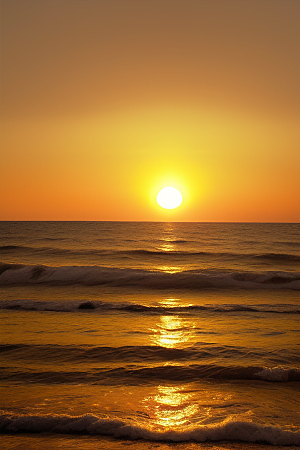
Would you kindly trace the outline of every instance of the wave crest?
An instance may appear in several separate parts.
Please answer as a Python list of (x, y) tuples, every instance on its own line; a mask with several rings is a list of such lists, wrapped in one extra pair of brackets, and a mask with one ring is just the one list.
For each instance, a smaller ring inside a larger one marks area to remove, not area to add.
[[(88, 257), (97, 256), (108, 256), (113, 257), (126, 256), (131, 258), (132, 256), (150, 259), (162, 257), (165, 259), (181, 258), (212, 259), (226, 259), (247, 260), (251, 259), (281, 263), (295, 263), (300, 262), (300, 255), (292, 253), (276, 253), (272, 252), (260, 253), (217, 252), (188, 250), (177, 250), (167, 251), (159, 248), (155, 249), (147, 249), (143, 248), (129, 249), (89, 248), (83, 248), (79, 249), (42, 246), (10, 245), (1, 245), (0, 252), (6, 255), (11, 253), (14, 254), (18, 253), (23, 254), (45, 255), (70, 256), (84, 256)], [(184, 244), (190, 241), (180, 239), (167, 241), (171, 244)], [(60, 239), (48, 238), (46, 240), (56, 241)]]
[(44, 265), (39, 266), (8, 264), (0, 264), (0, 285), (47, 283), (51, 285), (69, 285), (76, 284), (91, 285), (132, 286), (137, 286), (152, 289), (203, 289), (207, 288), (220, 289), (236, 288), (249, 289), (283, 288), (300, 289), (300, 274), (295, 272), (272, 271), (264, 272), (209, 270), (192, 270), (173, 273), (153, 271), (140, 269), (124, 269), (96, 266), (68, 266), (52, 267)]
[(5, 309), (27, 311), (42, 311), (65, 312), (77, 312), (96, 313), (98, 314), (110, 312), (123, 312), (135, 314), (152, 315), (168, 315), (189, 314), (196, 315), (205, 312), (211, 312), (223, 314), (238, 312), (254, 313), (287, 314), (300, 314), (300, 308), (297, 304), (273, 305), (257, 304), (253, 305), (241, 304), (224, 304), (222, 305), (208, 304), (201, 305), (193, 304), (178, 306), (165, 306), (160, 304), (152, 305), (147, 305), (139, 303), (127, 302), (110, 302), (97, 300), (89, 301), (72, 300), (44, 301), (39, 301), (27, 299), (19, 300), (4, 300), (0, 301), (0, 309)]
[(212, 364), (203, 364), (177, 365), (178, 361), (173, 364), (158, 365), (152, 367), (148, 367), (132, 364), (129, 366), (110, 368), (97, 368), (87, 372), (83, 370), (78, 370), (69, 372), (63, 371), (56, 372), (52, 371), (36, 372), (30, 371), (18, 371), (11, 373), (5, 369), (2, 370), (0, 377), (3, 380), (18, 381), (34, 383), (42, 383), (46, 382), (51, 384), (78, 383), (114, 384), (120, 381), (126, 385), (134, 382), (140, 384), (147, 384), (154, 381), (175, 382), (192, 382), (204, 379), (227, 380), (260, 380), (278, 382), (295, 382), (300, 381), (300, 370), (295, 368), (267, 368), (255, 366), (224, 366)]
[(284, 430), (279, 427), (262, 425), (245, 421), (232, 421), (223, 422), (219, 424), (198, 426), (190, 430), (182, 431), (175, 430), (161, 431), (155, 431), (145, 426), (138, 425), (123, 420), (102, 418), (89, 414), (80, 416), (55, 415), (39, 416), (30, 415), (22, 416), (0, 416), (0, 429), (2, 432), (19, 433), (40, 433), (44, 432), (51, 433), (101, 435), (108, 435), (116, 438), (137, 439), (142, 439), (154, 441), (162, 441), (181, 442), (194, 441), (198, 442), (227, 440), (236, 441), (265, 443), (273, 445), (300, 445), (300, 433), (296, 431)]

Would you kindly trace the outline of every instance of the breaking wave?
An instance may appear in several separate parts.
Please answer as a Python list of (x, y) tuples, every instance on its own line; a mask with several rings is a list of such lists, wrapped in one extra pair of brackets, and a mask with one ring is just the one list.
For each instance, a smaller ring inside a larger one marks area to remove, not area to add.
[(32, 266), (33, 265), (5, 264), (1, 263), (0, 268), (0, 285), (23, 284), (21, 285), (44, 283), (52, 285), (68, 285), (77, 284), (90, 285), (135, 286), (153, 289), (203, 289), (207, 288), (220, 289), (236, 288), (247, 289), (273, 289), (283, 288), (300, 290), (300, 274), (296, 272), (274, 271), (261, 272), (241, 271), (209, 270), (191, 270), (172, 273), (138, 269), (124, 269), (96, 266), (68, 266), (52, 267), (44, 265)]
[(38, 416), (34, 415), (16, 416), (0, 415), (0, 432), (5, 433), (54, 433), (71, 434), (104, 435), (131, 440), (140, 439), (155, 441), (164, 441), (179, 442), (194, 441), (198, 442), (227, 440), (234, 441), (265, 443), (272, 445), (300, 445), (300, 433), (297, 431), (285, 430), (279, 427), (258, 424), (251, 422), (229, 420), (218, 424), (197, 426), (192, 429), (183, 431), (175, 430), (161, 431), (156, 431), (145, 425), (139, 425), (132, 421), (108, 418), (102, 418), (91, 414), (81, 416), (55, 415)]

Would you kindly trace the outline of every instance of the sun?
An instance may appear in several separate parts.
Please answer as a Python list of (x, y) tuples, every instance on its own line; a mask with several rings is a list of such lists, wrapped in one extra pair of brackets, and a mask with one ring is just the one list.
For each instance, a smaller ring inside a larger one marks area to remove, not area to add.
[(176, 188), (172, 187), (166, 187), (159, 191), (159, 192), (156, 198), (157, 203), (163, 208), (168, 209), (173, 209), (179, 207), (182, 202), (182, 196), (180, 192)]

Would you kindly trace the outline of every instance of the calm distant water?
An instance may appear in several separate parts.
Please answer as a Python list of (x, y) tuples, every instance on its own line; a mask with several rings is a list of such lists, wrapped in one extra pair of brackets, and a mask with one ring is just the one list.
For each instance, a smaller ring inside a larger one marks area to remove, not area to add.
[(36, 449), (45, 440), (59, 436), (109, 436), (111, 449), (122, 439), (142, 439), (141, 445), (150, 447), (152, 441), (198, 442), (223, 440), (266, 443), (272, 445), (300, 445), (299, 388), (300, 237), (298, 224), (140, 223), (114, 222), (2, 222), (0, 250), (1, 380), (0, 427), (9, 441), (11, 434), (18, 435), (22, 445), (35, 432), (41, 433)]

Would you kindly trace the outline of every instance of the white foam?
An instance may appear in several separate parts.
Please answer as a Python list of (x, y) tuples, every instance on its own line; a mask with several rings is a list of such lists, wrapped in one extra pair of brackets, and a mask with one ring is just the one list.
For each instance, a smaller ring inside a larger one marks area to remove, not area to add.
[(288, 381), (289, 379), (289, 375), (292, 369), (280, 367), (277, 367), (273, 368), (265, 368), (261, 371), (255, 374), (255, 375), (263, 380), (270, 381), (275, 381), (279, 382)]
[(116, 438), (137, 439), (145, 439), (155, 441), (167, 441), (180, 442), (193, 440), (198, 442), (228, 440), (232, 441), (255, 442), (262, 442), (274, 445), (300, 445), (300, 432), (296, 431), (284, 430), (275, 426), (268, 426), (257, 424), (251, 422), (235, 421), (228, 421), (217, 424), (205, 426), (199, 426), (191, 430), (183, 431), (172, 430), (166, 431), (154, 431), (146, 427), (133, 425), (124, 421), (116, 419), (105, 419), (92, 415), (87, 415), (75, 417), (65, 415), (63, 416), (32, 416), (0, 416), (0, 430), (3, 432), (24, 432), (33, 433), (40, 432), (63, 433), (69, 434), (78, 433), (93, 435), (109, 435)]

